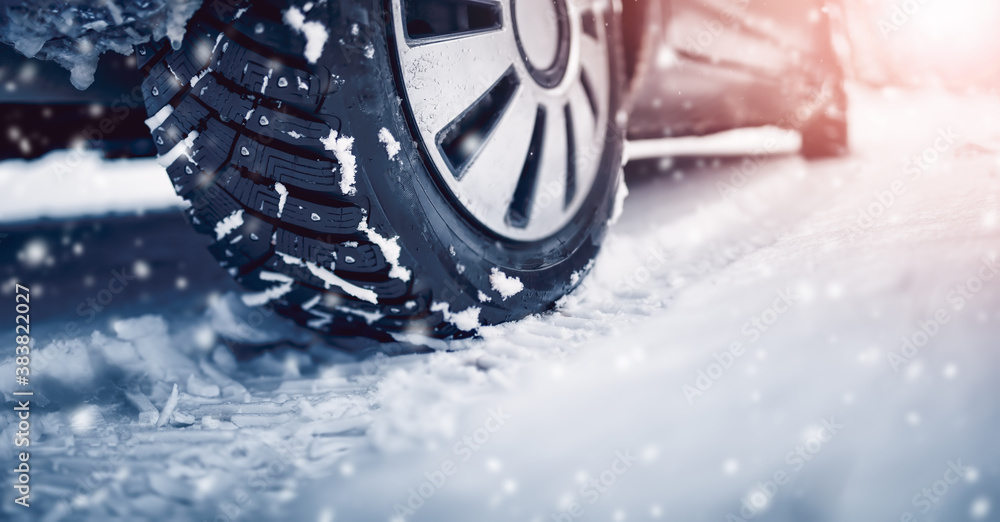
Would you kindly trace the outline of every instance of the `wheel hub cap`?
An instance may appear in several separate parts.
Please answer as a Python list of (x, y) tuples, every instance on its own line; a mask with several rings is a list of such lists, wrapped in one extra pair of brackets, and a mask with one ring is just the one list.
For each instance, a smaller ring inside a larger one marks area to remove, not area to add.
[(544, 87), (555, 87), (562, 79), (568, 64), (571, 47), (570, 23), (566, 6), (563, 0), (511, 0), (512, 17), (514, 25), (514, 34), (526, 68), (534, 80)]
[(604, 23), (607, 1), (553, 0), (392, 0), (396, 52), (408, 111), (434, 173), (448, 189), (457, 207), (488, 231), (508, 240), (535, 241), (549, 237), (570, 223), (589, 194), (598, 172), (607, 138), (611, 87), (607, 36)]

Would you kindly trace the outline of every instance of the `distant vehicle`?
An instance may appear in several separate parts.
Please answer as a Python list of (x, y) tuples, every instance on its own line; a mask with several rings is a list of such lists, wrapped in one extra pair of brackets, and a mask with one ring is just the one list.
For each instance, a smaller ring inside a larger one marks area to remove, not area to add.
[(745, 126), (777, 125), (802, 131), (804, 155), (821, 158), (847, 150), (843, 76), (832, 44), (837, 4), (818, 0), (376, 0), (208, 1), (191, 17), (179, 49), (164, 39), (135, 46), (152, 141), (178, 192), (192, 203), (186, 212), (196, 230), (213, 238), (212, 253), (249, 291), (243, 299), (249, 305), (270, 304), (280, 313), (323, 334), (381, 339), (449, 338), (547, 309), (577, 285), (594, 260), (618, 201), (624, 141), (705, 134)]

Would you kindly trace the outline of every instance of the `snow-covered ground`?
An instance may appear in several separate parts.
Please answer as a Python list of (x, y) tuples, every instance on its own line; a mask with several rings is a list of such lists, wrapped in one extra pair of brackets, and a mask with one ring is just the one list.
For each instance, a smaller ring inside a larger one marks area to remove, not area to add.
[[(795, 156), (678, 162), (654, 161), (634, 166), (625, 211), (586, 282), (553, 313), (482, 331), (482, 338), (447, 344), (449, 351), (358, 360), (325, 347), (261, 310), (246, 309), (224, 279), (191, 286), (154, 261), (128, 265), (136, 287), (165, 279), (172, 289), (133, 299), (128, 288), (100, 311), (53, 313), (38, 324), (38, 339), (65, 338), (35, 346), (33, 370), (38, 403), (33, 415), (32, 509), (13, 505), (11, 487), (4, 488), (3, 517), (46, 520), (188, 520), (447, 521), (702, 520), (846, 521), (873, 520), (1000, 520), (1000, 409), (996, 407), (1000, 313), (1000, 200), (1000, 119), (1000, 100), (938, 94), (852, 90), (853, 156), (810, 164)], [(3, 270), (0, 293), (9, 299), (12, 270), (84, 270), (59, 256), (79, 240), (27, 242)], [(260, 356), (236, 358), (221, 339), (276, 347)], [(0, 364), (0, 388), (11, 401), (13, 360)], [(211, 263), (193, 256), (185, 265), (192, 274), (212, 271)], [(109, 276), (100, 274), (80, 295), (98, 296)], [(16, 425), (4, 415), (0, 440), (13, 440)], [(13, 447), (0, 444), (0, 463), (14, 463)], [(185, 234), (162, 238), (178, 249)]]
[(78, 218), (82, 216), (99, 216), (111, 213), (132, 213), (166, 209), (183, 206), (183, 199), (174, 193), (169, 177), (164, 175), (164, 168), (153, 159), (120, 160), (104, 161), (97, 151), (73, 150), (55, 151), (36, 161), (12, 160), (0, 162), (0, 184), (3, 188), (4, 205), (0, 209), (0, 224), (42, 218)]

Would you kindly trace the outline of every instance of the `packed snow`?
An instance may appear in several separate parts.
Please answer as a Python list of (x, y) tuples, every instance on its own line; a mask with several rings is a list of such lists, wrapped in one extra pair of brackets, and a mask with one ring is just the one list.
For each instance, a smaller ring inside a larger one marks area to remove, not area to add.
[(281, 218), (285, 206), (287, 202), (288, 192), (287, 188), (280, 182), (276, 182), (274, 188), (279, 195), (278, 209), (277, 212), (276, 217)]
[(401, 145), (396, 140), (388, 129), (383, 127), (379, 130), (378, 136), (379, 142), (384, 145), (389, 159), (393, 159), (398, 154), (401, 149)]
[[(166, 167), (170, 165), (182, 155), (187, 156), (191, 162), (196, 163), (192, 158), (191, 149), (199, 134), (197, 131), (191, 131), (184, 139), (179, 142), (169, 151), (165, 154), (159, 155), (156, 160), (161, 166)], [(247, 149), (243, 148), (244, 152)]]
[(340, 171), (341, 175), (340, 186), (341, 190), (344, 195), (354, 195), (356, 192), (355, 184), (356, 178), (356, 159), (352, 151), (354, 141), (353, 137), (344, 136), (338, 137), (338, 131), (331, 129), (330, 134), (325, 138), (320, 138), (321, 143), (324, 145), (325, 149), (333, 152), (340, 166)]
[[(474, 520), (478, 521), (665, 520), (994, 520), (1000, 482), (996, 397), (1000, 202), (1000, 122), (982, 114), (1000, 114), (1000, 101), (986, 97), (853, 89), (852, 93), (853, 155), (844, 159), (810, 162), (791, 156), (662, 162), (633, 166), (623, 212), (590, 272), (553, 311), (506, 325), (481, 327), (475, 339), (427, 343), (434, 353), (400, 355), (406, 344), (383, 344), (380, 353), (358, 357), (337, 351), (281, 320), (268, 307), (247, 307), (230, 288), (191, 288), (185, 300), (158, 302), (158, 312), (137, 314), (125, 293), (76, 335), (65, 335), (62, 318), (38, 322), (33, 358), (33, 482), (38, 498), (29, 513), (11, 502), (12, 488), (4, 492), (3, 517), (14, 520)], [(15, 361), (0, 361), (0, 389), (10, 404)], [(12, 416), (1, 416), (2, 439), (13, 440)], [(54, 199), (71, 185), (36, 186)], [(0, 461), (14, 462), (13, 447), (0, 444)], [(950, 126), (959, 137), (950, 144), (938, 139)], [(146, 282), (172, 275), (154, 266)], [(50, 258), (50, 248), (34, 247), (32, 257)], [(0, 293), (9, 299), (12, 286), (0, 280)], [(38, 269), (16, 260), (22, 274)], [(418, 330), (399, 338), (421, 339)]]
[(479, 315), (482, 309), (478, 307), (470, 307), (465, 310), (458, 312), (451, 312), (449, 303), (433, 303), (430, 309), (433, 312), (441, 312), (445, 320), (463, 331), (472, 332), (476, 331), (481, 325), (479, 319)]
[(262, 306), (273, 300), (283, 296), (292, 290), (295, 282), (292, 278), (283, 274), (267, 271), (262, 271), (259, 276), (261, 280), (278, 283), (277, 284), (261, 292), (255, 293), (243, 294), (241, 298), (244, 304), (248, 306)]
[(304, 55), (310, 63), (316, 63), (321, 56), (327, 40), (329, 36), (326, 28), (322, 23), (315, 21), (305, 21), (305, 14), (297, 7), (293, 6), (285, 11), (284, 18), (285, 23), (305, 37), (306, 41)]
[(228, 216), (219, 221), (216, 225), (214, 230), (216, 234), (216, 240), (221, 240), (239, 227), (243, 225), (244, 221), (244, 212), (242, 209), (234, 211)]
[(359, 224), (358, 231), (365, 233), (371, 243), (378, 247), (386, 261), (390, 266), (389, 276), (405, 282), (410, 280), (411, 276), (410, 270), (400, 264), (400, 258), (402, 251), (398, 243), (399, 237), (386, 238), (375, 231), (374, 227), (368, 225), (368, 220), (366, 215)]
[(376, 292), (370, 289), (362, 288), (347, 281), (334, 274), (332, 270), (322, 267), (311, 261), (306, 261), (278, 251), (277, 253), (285, 263), (291, 265), (304, 266), (315, 276), (324, 282), (325, 288), (337, 287), (349, 295), (376, 305), (378, 301)]
[(162, 125), (173, 112), (173, 108), (171, 105), (167, 104), (146, 120), (145, 123), (150, 130), (150, 131), (154, 131)]
[(525, 287), (518, 277), (510, 277), (498, 268), (494, 267), (491, 271), (489, 278), (492, 289), (500, 294), (503, 300), (510, 298), (522, 291)]

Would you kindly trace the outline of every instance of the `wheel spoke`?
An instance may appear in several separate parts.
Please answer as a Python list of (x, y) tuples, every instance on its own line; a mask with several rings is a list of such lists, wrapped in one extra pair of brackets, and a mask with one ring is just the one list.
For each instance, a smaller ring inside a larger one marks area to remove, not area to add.
[(597, 19), (593, 8), (584, 10), (581, 14), (581, 21), (583, 33), (588, 35), (593, 38), (598, 38)]
[(498, 81), (513, 64), (514, 57), (502, 51), (510, 37), (506, 31), (499, 30), (483, 33), (472, 33), (453, 38), (432, 40), (410, 48), (401, 58), (411, 108), (420, 127), (435, 135), (469, 108)]
[(437, 141), (456, 178), (461, 178), (465, 164), (478, 153), (488, 139), (496, 124), (502, 117), (507, 107), (518, 88), (519, 83), (515, 72), (512, 67), (506, 74), (468, 109), (448, 125), (437, 137)]
[(595, 117), (599, 114), (597, 98), (588, 76), (585, 70), (581, 70), (580, 77), (580, 86), (584, 93), (592, 116)]
[(591, 99), (591, 95), (586, 91), (593, 88), (588, 88), (583, 80), (584, 76), (581, 71), (581, 81), (575, 83), (570, 89), (568, 95), (568, 102), (573, 115), (574, 124), (577, 131), (576, 135), (578, 144), (583, 147), (587, 147), (598, 131), (596, 117), (594, 111), (597, 101), (596, 99)]
[(532, 132), (532, 136), (527, 156), (522, 167), (516, 188), (510, 202), (505, 220), (512, 227), (523, 229), (527, 227), (532, 215), (538, 180), (544, 159), (544, 149), (546, 145), (546, 140), (548, 115), (544, 106), (539, 105), (536, 110), (536, 114)]
[(608, 86), (603, 82), (595, 80), (608, 77), (609, 72), (608, 57), (600, 42), (583, 34), (580, 40), (580, 61), (583, 77), (583, 82), (595, 107), (595, 114), (603, 113), (608, 102)]
[[(573, 138), (575, 165), (576, 187), (590, 187), (597, 172), (597, 168), (606, 144), (604, 140), (605, 128), (600, 126), (591, 110), (591, 105), (584, 88), (582, 82), (573, 86), (569, 93), (568, 107), (572, 118)], [(581, 193), (576, 196), (586, 196)]]
[(568, 102), (564, 107), (564, 117), (566, 130), (567, 148), (566, 180), (565, 185), (563, 210), (568, 209), (576, 195), (577, 185), (577, 131), (574, 125), (574, 120), (570, 104)]
[(527, 228), (536, 227), (548, 227), (551, 223), (564, 221), (565, 209), (564, 205), (567, 188), (568, 159), (567, 126), (565, 115), (565, 105), (560, 102), (546, 105), (545, 137), (537, 175), (536, 187), (530, 206), (530, 223)]
[(510, 104), (476, 157), (472, 159), (458, 183), (461, 190), (457, 191), (460, 201), (467, 206), (474, 209), (484, 223), (491, 227), (502, 226), (519, 180), (517, 173), (521, 173), (528, 154), (536, 114), (537, 104), (527, 90), (522, 88), (516, 92)]

